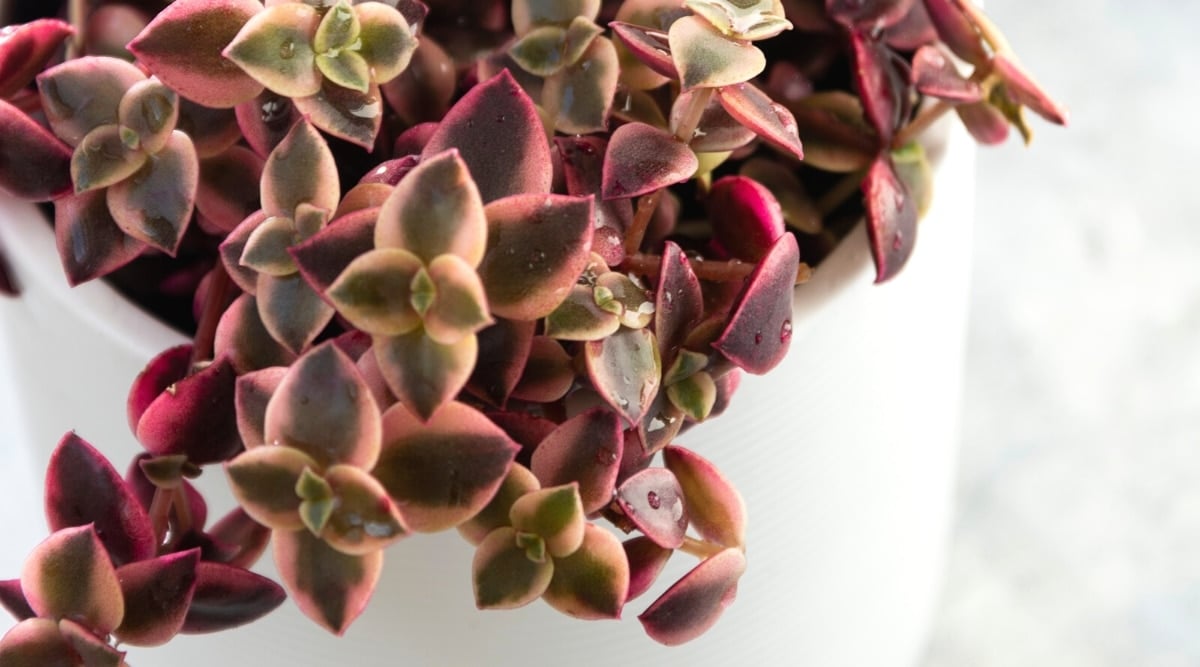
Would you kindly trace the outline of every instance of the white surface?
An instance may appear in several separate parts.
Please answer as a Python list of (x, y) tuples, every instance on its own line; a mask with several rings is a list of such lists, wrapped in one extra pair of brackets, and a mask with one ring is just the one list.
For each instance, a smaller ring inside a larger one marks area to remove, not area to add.
[[(644, 637), (633, 618), (653, 597), (631, 603), (623, 623), (579, 623), (539, 605), (509, 613), (476, 613), (469, 592), (470, 549), (457, 536), (415, 537), (390, 549), (382, 582), (371, 607), (342, 641), (325, 636), (289, 605), (253, 626), (215, 638), (183, 638), (164, 648), (131, 652), (131, 663), (173, 665), (344, 664), (350, 654), (354, 665), (524, 665), (544, 634), (571, 645), (571, 665), (649, 664), (727, 665), (745, 661), (762, 665), (905, 666), (913, 663), (923, 643), (941, 575), (955, 450), (969, 251), (973, 147), (962, 141), (953, 144), (938, 184), (944, 192), (923, 224), (913, 263), (902, 277), (876, 288), (861, 233), (816, 276), (808, 294), (823, 294), (831, 281), (846, 284), (828, 304), (796, 322), (791, 356), (771, 377), (747, 379), (727, 415), (679, 439), (719, 464), (745, 495), (749, 511), (749, 567), (736, 601), (713, 632), (685, 647), (665, 650)], [(6, 363), (10, 378), (21, 377), (19, 402), (27, 429), (6, 446), (0, 484), (10, 501), (5, 520), (18, 523), (1, 548), (0, 573), (16, 573), (23, 555), (41, 536), (40, 489), (13, 486), (36, 479), (55, 440), (72, 426), (123, 465), (134, 450), (124, 422), (123, 397), (133, 375), (152, 353), (170, 343), (169, 335), (148, 345), (131, 345), (128, 332), (91, 333), (86, 326), (92, 304), (55, 314), (54, 278), (41, 283), (20, 268), (37, 248), (22, 248), (14, 256), (27, 291), (24, 299), (0, 305), (6, 335), (20, 345)], [(654, 595), (691, 564), (686, 556), (677, 556)], [(112, 333), (127, 344), (99, 354), (93, 349)], [(1, 230), (10, 249), (20, 244), (5, 225)]]
[(1200, 4), (1190, 0), (1055, 0), (989, 0), (988, 7), (1030, 69), (1073, 110), (1068, 131), (1037, 124), (1037, 141), (1027, 151), (1017, 143), (979, 153), (980, 184), (958, 517), (946, 591), (924, 667), (1180, 667), (1200, 665), (1200, 196), (1196, 187), (1199, 46)]

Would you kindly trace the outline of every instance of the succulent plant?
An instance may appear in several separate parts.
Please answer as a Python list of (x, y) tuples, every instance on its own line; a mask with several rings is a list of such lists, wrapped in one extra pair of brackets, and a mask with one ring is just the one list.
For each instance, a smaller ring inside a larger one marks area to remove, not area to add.
[[(93, 447), (71, 433), (56, 448), (46, 485), (50, 538), (33, 550), (19, 579), (0, 582), (0, 602), (21, 621), (0, 643), (4, 664), (124, 664), (112, 642), (156, 646), (180, 632), (212, 632), (251, 621), (281, 604), (285, 588), (303, 612), (332, 633), (343, 633), (369, 602), (390, 545), (454, 527), (476, 550), (471, 576), (480, 609), (515, 608), (539, 599), (582, 619), (614, 618), (652, 586), (674, 551), (700, 560), (638, 615), (648, 636), (669, 646), (692, 640), (716, 623), (744, 575), (747, 507), (713, 463), (675, 442), (688, 428), (722, 413), (743, 373), (766, 374), (783, 358), (792, 340), (792, 295), (857, 220), (865, 218), (879, 283), (893, 278), (907, 262), (932, 191), (929, 161), (918, 138), (951, 110), (981, 143), (1000, 143), (1012, 127), (1029, 140), (1025, 109), (1063, 125), (1067, 114), (1025, 72), (996, 26), (969, 0), (425, 0), (177, 0), (15, 5), (26, 22), (0, 30), (0, 191), (54, 206), (53, 222), (67, 282), (110, 278), (150, 304), (179, 299), (193, 344), (164, 351), (133, 381), (127, 404), (131, 430), (144, 449), (123, 479)], [(188, 480), (221, 463), (240, 508), (206, 529), (206, 502)], [(270, 542), (283, 587), (248, 571)]]

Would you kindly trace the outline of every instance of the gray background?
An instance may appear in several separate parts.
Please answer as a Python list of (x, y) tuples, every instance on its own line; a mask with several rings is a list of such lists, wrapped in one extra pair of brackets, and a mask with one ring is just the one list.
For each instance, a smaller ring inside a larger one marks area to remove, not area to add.
[(1200, 151), (1195, 127), (1200, 90), (1200, 3), (1193, 0), (987, 0), (988, 11), (1004, 29), (1024, 63), (1074, 112), (1069, 131), (1040, 124), (1033, 148), (1024, 151), (1018, 142), (979, 152), (979, 194), (957, 518), (947, 580), (923, 667), (1200, 665), (1200, 336), (1200, 205), (1194, 164)]

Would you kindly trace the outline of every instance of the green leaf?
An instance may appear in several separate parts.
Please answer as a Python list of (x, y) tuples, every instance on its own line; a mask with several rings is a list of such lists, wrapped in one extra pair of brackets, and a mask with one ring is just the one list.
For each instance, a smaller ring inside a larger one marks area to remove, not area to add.
[(542, 597), (554, 608), (567, 615), (586, 620), (611, 619), (619, 618), (628, 592), (630, 573), (627, 557), (620, 541), (608, 531), (591, 524), (586, 524), (583, 545), (569, 557), (554, 560), (554, 576)]
[(319, 467), (317, 461), (298, 449), (270, 443), (247, 450), (225, 465), (225, 469), (233, 494), (244, 511), (257, 522), (275, 530), (288, 531), (302, 529), (304, 524), (298, 512), (302, 501), (295, 491), (305, 472)]
[(342, 635), (365, 608), (375, 588), (382, 570), (383, 551), (376, 551), (360, 556), (348, 555), (336, 550), (304, 529), (293, 532), (277, 532), (274, 536), (274, 557), (281, 579), (288, 589), (292, 599), (304, 614), (334, 634)]
[(654, 334), (647, 329), (624, 329), (605, 339), (587, 343), (585, 349), (585, 360), (589, 375), (595, 388), (608, 403), (631, 423), (638, 423), (646, 413), (658, 390), (661, 379), (661, 358)]
[(518, 531), (532, 533), (542, 538), (549, 554), (556, 558), (564, 558), (575, 552), (583, 543), (585, 526), (587, 522), (577, 482), (529, 492), (512, 505), (509, 514), (512, 526)]
[(261, 184), (261, 198), (264, 210), (270, 215), (296, 219), (298, 207), (302, 204), (329, 211), (336, 210), (341, 193), (336, 162), (325, 141), (309, 122), (301, 121), (296, 124), (270, 154), (264, 166)]
[(71, 162), (71, 174), (76, 194), (113, 185), (132, 176), (146, 162), (147, 156), (140, 150), (132, 149), (125, 143), (119, 125), (104, 125), (89, 132), (75, 149)]
[(793, 27), (791, 23), (783, 17), (777, 0), (687, 0), (684, 5), (703, 18), (724, 35), (734, 39), (753, 41), (767, 39)]
[(322, 18), (317, 10), (307, 4), (288, 2), (268, 7), (250, 19), (224, 51), (224, 55), (257, 81), (275, 93), (286, 97), (299, 98), (314, 95), (320, 90), (321, 76), (315, 64), (315, 52), (311, 46)]
[(358, 52), (348, 51), (338, 51), (336, 55), (318, 54), (315, 59), (316, 64), (327, 80), (339, 86), (363, 93), (370, 92), (371, 76), (369, 64)]
[(421, 317), (413, 307), (411, 288), (414, 278), (423, 267), (420, 259), (410, 252), (397, 248), (387, 248), (368, 252), (354, 260), (337, 279), (326, 293), (339, 312), (356, 327), (372, 335), (393, 336), (408, 333), (420, 325)]
[(350, 3), (345, 0), (340, 0), (327, 9), (317, 29), (313, 42), (313, 47), (316, 53), (321, 54), (352, 48), (361, 35), (361, 26), (358, 17)]
[(715, 382), (708, 372), (698, 372), (667, 387), (667, 394), (672, 404), (678, 408), (693, 420), (699, 422), (707, 419), (711, 412), (716, 399), (717, 392)]
[(136, 133), (142, 150), (149, 154), (157, 153), (165, 146), (178, 120), (180, 105), (178, 94), (156, 79), (147, 79), (136, 84), (127, 91), (120, 104), (118, 114), (120, 124)]
[(78, 621), (90, 630), (102, 635), (110, 633), (119, 626), (124, 614), (124, 602), (116, 572), (92, 524), (62, 529), (55, 532), (32, 551), (25, 562), (21, 575), (21, 588), (30, 607), (41, 617), (53, 619), (68, 618)]
[(706, 539), (728, 547), (742, 547), (745, 542), (746, 509), (741, 496), (733, 486), (712, 463), (687, 449), (669, 445), (663, 452), (665, 466), (676, 476), (684, 493), (685, 503), (691, 517), (693, 527)]
[(509, 526), (511, 522), (509, 517), (512, 506), (520, 498), (529, 493), (538, 489), (540, 485), (537, 479), (529, 469), (519, 464), (514, 463), (492, 499), (479, 513), (457, 527), (460, 534), (470, 543), (477, 546), (493, 531), (498, 528)]
[(546, 317), (545, 324), (546, 335), (559, 340), (570, 341), (582, 341), (601, 340), (615, 333), (621, 326), (619, 317), (600, 308), (596, 303), (593, 287), (586, 285), (575, 285), (565, 300)]
[(456, 255), (446, 254), (435, 258), (429, 265), (429, 276), (435, 287), (436, 296), (430, 308), (423, 314), (425, 330), (431, 339), (441, 344), (452, 345), (467, 336), (472, 335), (494, 322), (488, 313), (488, 301), (478, 275), (466, 261)]
[(181, 243), (192, 218), (199, 179), (199, 164), (193, 143), (186, 134), (177, 130), (172, 132), (165, 146), (156, 154), (149, 157), (137, 172), (130, 177), (110, 187), (106, 194), (107, 204), (114, 219), (125, 233), (174, 257)]
[(555, 24), (565, 25), (577, 17), (583, 17), (592, 22), (597, 16), (601, 5), (601, 0), (515, 0), (512, 4), (512, 19), (517, 35), (524, 35), (537, 25)]
[(478, 266), (483, 257), (488, 235), (488, 224), (479, 192), (457, 150), (452, 149), (424, 160), (397, 185), (382, 207), (375, 230), (375, 243), (378, 248), (403, 248), (413, 253), (426, 264), (443, 254), (456, 254), (472, 267)]
[(287, 250), (299, 242), (299, 235), (292, 219), (285, 217), (270, 217), (257, 227), (248, 238), (240, 259), (240, 264), (260, 273), (281, 277), (296, 273), (298, 269), (295, 261)]
[(711, 25), (703, 19), (693, 16), (679, 19), (670, 27), (669, 42), (674, 63), (679, 72), (684, 91), (699, 87), (714, 88), (745, 82), (759, 75), (766, 69), (766, 59), (761, 50), (751, 44), (731, 40), (712, 29)]
[(509, 49), (509, 55), (523, 69), (532, 74), (543, 77), (549, 77), (561, 71), (566, 65), (564, 54), (567, 44), (567, 32), (565, 28), (555, 25), (546, 25), (534, 28), (519, 38)]
[(328, 470), (325, 476), (333, 495), (332, 510), (320, 536), (331, 546), (341, 552), (352, 555), (363, 555), (378, 551), (405, 536), (407, 530), (403, 520), (382, 484), (367, 472), (354, 466), (336, 465)]
[(361, 26), (361, 54), (369, 64), (373, 72), (373, 81), (378, 84), (384, 84), (394, 79), (407, 69), (416, 50), (418, 43), (410, 28), (408, 20), (396, 9), (383, 2), (365, 2), (353, 6)]
[(522, 607), (539, 598), (549, 585), (554, 571), (554, 562), (549, 559), (534, 561), (527, 556), (526, 551), (517, 544), (517, 531), (509, 527), (500, 527), (489, 534), (479, 545), (472, 563), (474, 592), (477, 608), (482, 609), (510, 609)]
[(555, 128), (567, 134), (583, 134), (606, 131), (608, 127), (608, 120), (616, 93), (620, 70), (617, 53), (611, 40), (601, 36), (592, 40), (586, 49), (574, 63), (567, 66), (558, 76), (547, 79), (542, 98), (557, 101), (558, 116), (555, 120)]
[(460, 392), (469, 378), (478, 356), (478, 341), (475, 335), (465, 336), (453, 345), (443, 345), (431, 339), (421, 327), (410, 332), (395, 336), (376, 336), (373, 346), (380, 371), (388, 387), (399, 400), (423, 420), (429, 420), (437, 410)]
[(264, 325), (273, 338), (294, 354), (302, 354), (328, 324), (335, 313), (334, 309), (321, 298), (301, 275), (297, 273), (281, 277), (259, 273), (255, 290), (260, 316)]

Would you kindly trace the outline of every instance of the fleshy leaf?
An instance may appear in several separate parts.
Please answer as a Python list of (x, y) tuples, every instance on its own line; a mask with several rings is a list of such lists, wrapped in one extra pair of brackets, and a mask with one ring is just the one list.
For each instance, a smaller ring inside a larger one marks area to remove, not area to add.
[(198, 548), (181, 553), (167, 554), (153, 559), (128, 564), (118, 569), (117, 573), (125, 603), (125, 614), (114, 634), (123, 643), (136, 646), (160, 646), (173, 638), (182, 627), (197, 583), (196, 569), (201, 559)]
[(696, 155), (684, 144), (665, 131), (642, 123), (629, 123), (618, 128), (610, 138), (604, 164), (602, 190), (605, 199), (632, 198), (682, 182), (694, 175), (699, 165)]
[(249, 18), (222, 53), (251, 77), (267, 88), (278, 94), (293, 98), (301, 98), (315, 94), (320, 90), (322, 79), (316, 65), (312, 42), (321, 18), (315, 7), (301, 3), (286, 3), (268, 7)]
[(940, 39), (957, 55), (964, 60), (976, 66), (981, 66), (989, 61), (989, 56), (979, 32), (960, 6), (960, 0), (922, 0)]
[(564, 397), (574, 385), (575, 375), (572, 358), (556, 340), (546, 336), (538, 336), (533, 339), (528, 360), (520, 380), (513, 390), (512, 396), (519, 400), (544, 403), (551, 403)]
[(288, 249), (300, 240), (294, 220), (286, 217), (269, 217), (256, 227), (247, 239), (239, 263), (257, 272), (282, 277), (296, 273), (298, 269)]
[(673, 384), (667, 388), (668, 397), (673, 405), (677, 407), (692, 420), (698, 422), (708, 418), (716, 401), (717, 389), (712, 376), (706, 372), (701, 372), (688, 377)]
[(554, 571), (553, 561), (547, 558), (538, 563), (528, 557), (525, 550), (517, 544), (518, 532), (510, 527), (499, 527), (488, 535), (478, 546), (472, 563), (474, 592), (477, 609), (512, 609), (524, 606), (539, 598), (549, 585)]
[(261, 320), (256, 299), (253, 295), (242, 294), (228, 307), (218, 323), (214, 345), (217, 356), (227, 356), (237, 373), (242, 374), (265, 368), (290, 365), (297, 356), (272, 337)]
[(64, 143), (15, 107), (0, 98), (0, 135), (6, 138), (0, 148), (0, 191), (21, 199), (32, 201), (48, 201), (70, 193), (72, 189), (70, 174), (72, 152)]
[(638, 424), (639, 436), (647, 456), (651, 456), (670, 444), (682, 429), (685, 419), (683, 413), (670, 402), (665, 392), (659, 392), (652, 403), (645, 416)]
[(863, 107), (865, 115), (880, 137), (884, 145), (890, 142), (900, 117), (900, 107), (899, 90), (904, 82), (898, 81), (886, 46), (865, 32), (851, 32), (851, 40), (854, 56), (854, 79)]
[(525, 34), (537, 25), (554, 24), (567, 24), (575, 18), (581, 16), (593, 21), (598, 15), (601, 5), (600, 0), (515, 0), (512, 4), (512, 21), (517, 34)]
[(435, 41), (425, 33), (420, 39), (407, 67), (400, 75), (386, 83), (381, 83), (380, 89), (388, 104), (405, 123), (412, 126), (397, 139), (392, 155), (419, 154), (425, 141), (415, 142), (410, 141), (422, 135), (427, 139), (436, 129), (437, 124), (432, 122), (442, 118), (449, 108), (455, 93), (456, 83), (455, 66), (450, 55)]
[(578, 481), (584, 511), (589, 514), (600, 510), (611, 502), (622, 455), (623, 441), (620, 421), (617, 415), (608, 409), (602, 407), (589, 410), (564, 422), (540, 443), (533, 454), (531, 469), (545, 488)]
[(207, 464), (226, 460), (238, 452), (242, 446), (233, 413), (236, 373), (228, 358), (220, 358), (198, 372), (179, 379), (149, 405), (139, 420), (136, 433), (139, 440), (146, 449), (156, 456), (183, 454), (195, 464)]
[(59, 630), (59, 624), (52, 620), (44, 618), (32, 618), (21, 622), (6, 633), (0, 640), (0, 659), (6, 667), (74, 667), (78, 664), (78, 655)]
[(338, 217), (311, 238), (290, 249), (302, 275), (318, 293), (324, 294), (354, 259), (374, 249), (374, 231), (379, 208), (370, 208), (357, 211)]
[(474, 268), (483, 257), (488, 229), (479, 189), (475, 187), (466, 164), (457, 151), (450, 150), (436, 155), (424, 157), (420, 165), (406, 176), (395, 189), (381, 208), (375, 230), (375, 245), (379, 248), (402, 248), (414, 254), (428, 264), (441, 254), (456, 254)]
[(274, 557), (281, 577), (297, 605), (303, 613), (329, 631), (340, 636), (364, 610), (377, 584), (383, 565), (383, 551), (377, 551), (361, 556), (353, 556), (339, 552), (305, 530), (291, 532), (277, 532), (274, 538)]
[(604, 529), (588, 523), (585, 527), (584, 543), (570, 557), (554, 560), (554, 575), (543, 597), (554, 608), (567, 615), (586, 620), (611, 619), (619, 618), (628, 593), (630, 571), (623, 547), (617, 538)]
[(687, 0), (684, 5), (702, 17), (723, 34), (738, 40), (760, 40), (769, 38), (792, 28), (792, 24), (783, 17), (783, 6), (776, 0)]
[(362, 42), (361, 53), (371, 67), (374, 82), (380, 84), (390, 81), (400, 75), (408, 66), (418, 46), (418, 42), (410, 28), (410, 23), (403, 14), (385, 3), (375, 3), (365, 2), (356, 5), (354, 9), (361, 27), (360, 37)]
[(337, 500), (320, 536), (333, 548), (350, 555), (364, 555), (380, 550), (404, 536), (407, 532), (403, 520), (387, 494), (387, 490), (374, 478), (362, 469), (346, 465), (336, 465), (328, 470), (324, 477)]
[(946, 100), (963, 103), (974, 103), (983, 99), (983, 91), (978, 83), (962, 75), (948, 56), (938, 45), (928, 45), (917, 50), (913, 57), (912, 74), (912, 83), (920, 93)]
[(718, 97), (725, 110), (745, 126), (786, 153), (800, 159), (804, 159), (804, 153), (798, 133), (798, 127), (794, 116), (786, 107), (773, 101), (762, 91), (752, 83), (743, 83), (721, 88), (718, 92)]
[(630, 477), (616, 490), (616, 500), (628, 519), (650, 539), (663, 548), (676, 549), (682, 545), (689, 521), (680, 484), (669, 470), (662, 468), (649, 468)]
[(547, 553), (554, 558), (563, 558), (573, 553), (581, 546), (584, 536), (584, 528), (587, 523), (578, 484), (573, 482), (555, 487), (545, 488), (524, 495), (513, 504), (510, 510), (511, 525), (518, 531), (535, 534), (544, 539)]
[(256, 521), (277, 531), (300, 530), (303, 526), (299, 512), (301, 499), (294, 490), (304, 471), (318, 468), (318, 463), (300, 450), (274, 443), (269, 444), (248, 450), (226, 464), (225, 468), (233, 493), (242, 509)]
[(179, 131), (173, 131), (162, 151), (149, 157), (141, 167), (128, 178), (110, 187), (107, 192), (107, 202), (114, 219), (127, 234), (174, 257), (192, 218), (199, 178), (199, 163), (193, 144), (187, 135)]
[(266, 158), (283, 139), (294, 125), (300, 121), (300, 114), (290, 98), (285, 97), (268, 90), (265, 90), (255, 98), (239, 104), (235, 109), (237, 124), (248, 144), (259, 156)]
[(206, 106), (221, 108), (229, 108), (253, 98), (262, 91), (262, 85), (242, 71), (235, 63), (225, 58), (222, 53), (247, 22), (262, 10), (262, 5), (254, 0), (177, 0), (164, 8), (128, 46), (129, 50), (158, 78), (185, 97)]
[(807, 234), (820, 234), (824, 228), (823, 220), (814, 200), (809, 194), (803, 183), (792, 168), (780, 162), (764, 158), (755, 158), (743, 163), (739, 171), (740, 175), (753, 179), (772, 193), (780, 205), (785, 221), (789, 226)]
[(669, 30), (669, 41), (672, 57), (684, 90), (689, 90), (700, 87), (715, 88), (746, 82), (762, 73), (766, 66), (766, 58), (761, 50), (749, 43), (731, 40), (713, 30), (705, 20), (691, 15), (675, 21)]
[(667, 33), (621, 21), (613, 21), (609, 26), (622, 45), (641, 63), (658, 75), (672, 79), (680, 78), (671, 54)]
[(630, 566), (630, 585), (627, 597), (627, 601), (635, 599), (646, 592), (655, 582), (671, 556), (674, 550), (661, 547), (648, 537), (644, 536), (639, 536), (624, 542), (623, 546)]
[(704, 309), (700, 284), (687, 257), (679, 246), (669, 240), (664, 247), (656, 294), (655, 315), (655, 326), (662, 364), (673, 363), (675, 355), (691, 328), (703, 315)]
[(146, 162), (147, 157), (145, 153), (126, 146), (121, 129), (117, 124), (102, 125), (88, 133), (76, 148), (71, 161), (71, 175), (76, 194), (113, 185), (130, 177)]
[(10, 98), (30, 83), (51, 57), (55, 55), (63, 42), (75, 32), (70, 24), (57, 19), (38, 19), (25, 24), (8, 26), (0, 37), (0, 99)]
[[(482, 510), (469, 520), (457, 526), (458, 532), (470, 543), (477, 546), (496, 529), (510, 526), (510, 510), (514, 503), (523, 496), (538, 489), (540, 483), (529, 469), (519, 464), (514, 463), (490, 502)], [(0, 591), (3, 591), (3, 582), (0, 582)]]
[(894, 277), (906, 263), (914, 247), (917, 230), (917, 202), (909, 193), (899, 178), (890, 157), (881, 156), (872, 166), (862, 184), (867, 212), (867, 230), (877, 271), (876, 283), (882, 283)]
[(211, 541), (211, 548), (203, 554), (210, 560), (237, 568), (248, 567), (256, 563), (268, 545), (271, 533), (270, 529), (256, 522), (240, 508), (234, 508), (206, 531)]
[(312, 457), (322, 467), (341, 462), (370, 470), (379, 456), (381, 425), (379, 411), (354, 362), (331, 343), (325, 343), (308, 353), (292, 366), (268, 404), (265, 420), (266, 441), (296, 448)]
[(356, 327), (370, 334), (391, 336), (407, 333), (420, 326), (421, 318), (412, 305), (412, 280), (422, 266), (421, 260), (410, 252), (397, 248), (385, 248), (368, 252), (355, 259), (329, 288), (328, 296), (338, 311)]
[(1060, 125), (1067, 125), (1069, 115), (1067, 109), (1052, 99), (1021, 65), (1009, 54), (999, 53), (992, 59), (996, 73), (1005, 81), (1007, 94), (1016, 102), (1027, 107), (1050, 122)]
[(556, 129), (567, 134), (584, 134), (606, 130), (617, 87), (620, 70), (616, 51), (612, 41), (605, 37), (599, 36), (593, 40), (577, 62), (567, 67), (556, 76), (547, 80), (543, 94), (545, 99), (557, 100), (558, 114), (554, 121)]
[(436, 294), (432, 304), (423, 316), (425, 332), (434, 341), (442, 344), (453, 345), (463, 338), (474, 334), (494, 321), (487, 312), (489, 304), (479, 277), (471, 266), (457, 255), (445, 254), (434, 259), (428, 266), (428, 274), (436, 289)]
[(473, 394), (494, 406), (501, 407), (506, 403), (521, 377), (531, 352), (536, 322), (521, 322), (498, 318), (494, 324), (481, 330), (477, 335), (479, 348), (479, 357), (466, 387)]
[(932, 166), (922, 145), (914, 141), (898, 149), (891, 151), (892, 160), (898, 178), (915, 202), (918, 220), (922, 219), (932, 205), (934, 190)]
[[(30, 607), (22, 592), (19, 578), (0, 581), (0, 606), (7, 611), (19, 622), (36, 616), (36, 612)], [(507, 510), (504, 517), (507, 522)], [(529, 473), (531, 479), (533, 474)], [(519, 468), (514, 465), (514, 469)]]
[(146, 248), (145, 244), (127, 235), (118, 227), (107, 206), (105, 191), (94, 191), (78, 195), (69, 195), (55, 201), (55, 235), (58, 250), (68, 282), (72, 286), (106, 275), (135, 259)]
[[(756, 133), (731, 115), (722, 105), (720, 96), (712, 96), (704, 110), (689, 145), (696, 153), (732, 151), (742, 147), (754, 140)], [(679, 95), (672, 104), (670, 122), (670, 131), (675, 132), (695, 97), (701, 92), (693, 90)]]
[(326, 78), (316, 94), (294, 100), (297, 110), (310, 120), (312, 124), (334, 136), (358, 145), (369, 151), (373, 150), (375, 139), (381, 127), (383, 115), (383, 100), (377, 84), (371, 82), (364, 91), (343, 87)]
[(535, 320), (550, 314), (565, 298), (588, 263), (593, 227), (593, 199), (552, 195), (518, 195), (487, 205), (487, 251), (478, 272), (487, 291), (488, 306), (498, 316), (519, 320)]
[(453, 345), (441, 345), (430, 338), (419, 328), (409, 333), (393, 337), (379, 337), (375, 340), (374, 351), (382, 374), (389, 388), (396, 397), (424, 420), (428, 420), (440, 406), (451, 400), (465, 386), (478, 357), (478, 342), (476, 336), (466, 336)]
[(328, 324), (334, 315), (334, 309), (323, 300), (299, 274), (282, 277), (259, 274), (255, 290), (260, 316), (264, 325), (273, 337), (292, 353), (301, 354)]
[(138, 136), (138, 147), (149, 154), (155, 154), (165, 146), (178, 121), (180, 104), (178, 94), (156, 79), (148, 79), (137, 83), (124, 95), (119, 107), (118, 114), (120, 125), (133, 131)]
[(623, 326), (635, 329), (646, 327), (653, 318), (655, 306), (652, 295), (641, 285), (633, 280), (630, 276), (613, 271), (609, 271), (596, 278), (596, 285), (593, 292), (593, 298), (601, 309), (616, 315)]
[(675, 584), (638, 617), (649, 637), (665, 645), (674, 646), (688, 642), (703, 634), (713, 626), (736, 595), (737, 582), (745, 571), (746, 563), (744, 554), (739, 549), (727, 549), (702, 562)]
[(474, 180), (484, 203), (519, 193), (540, 194), (551, 192), (552, 166), (548, 145), (536, 107), (509, 72), (505, 70), (491, 79), (474, 86), (446, 115), (424, 149), (422, 157), (426, 159), (452, 148), (458, 149)]
[(193, 596), (182, 629), (185, 634), (209, 633), (230, 629), (257, 620), (282, 604), (286, 598), (284, 591), (278, 584), (262, 576), (241, 568), (215, 562), (200, 562), (197, 568), (197, 580)]
[(646, 329), (624, 329), (603, 340), (586, 343), (585, 356), (589, 376), (595, 388), (608, 403), (631, 423), (638, 423), (646, 413), (658, 390), (662, 372), (660, 352), (654, 334)]
[(499, 489), (519, 448), (504, 432), (481, 413), (461, 403), (450, 402), (440, 408), (430, 419), (423, 421), (401, 404), (394, 405), (384, 415), (384, 446), (379, 462), (372, 472), (388, 491), (412, 531), (436, 532), (454, 527), (468, 520), (484, 508)]
[(728, 324), (713, 346), (734, 363), (751, 373), (761, 375), (773, 368), (781, 361), (789, 348), (792, 336), (792, 295), (799, 262), (799, 250), (795, 236), (785, 233), (774, 244), (753, 272)]
[(155, 553), (156, 539), (147, 515), (119, 474), (96, 448), (73, 433), (68, 433), (61, 440), (51, 457), (48, 467), (45, 489), (45, 513), (51, 530), (80, 526), (93, 525), (113, 562), (118, 565), (151, 557)]
[(1002, 143), (1008, 138), (1010, 131), (1009, 123), (1003, 113), (987, 102), (959, 105), (955, 109), (966, 128), (975, 140), (984, 145), (994, 145)]
[(880, 30), (891, 26), (903, 18), (910, 10), (915, 0), (827, 0), (825, 4), (829, 17), (852, 29), (857, 28), (865, 30)]
[(594, 296), (594, 288), (586, 285), (574, 285), (566, 298), (553, 312), (547, 316), (545, 323), (545, 332), (547, 336), (563, 341), (594, 341), (603, 339), (615, 333), (620, 327), (620, 320), (615, 314), (601, 309), (596, 303)]
[(309, 122), (301, 121), (294, 126), (283, 140), (271, 153), (264, 166), (262, 184), (262, 201), (264, 210), (270, 215), (292, 218), (300, 204), (304, 203), (319, 209), (334, 211), (341, 195), (336, 162), (325, 141)]
[[(576, 196), (601, 195), (603, 164), (608, 142), (605, 138), (593, 136), (579, 137), (556, 137), (555, 141), (562, 163), (568, 194)], [(633, 206), (629, 199), (607, 200), (598, 199), (593, 203), (595, 219), (592, 242), (592, 251), (600, 255), (608, 265), (615, 266), (624, 259), (625, 253), (622, 241), (626, 230), (633, 220)]]
[(663, 457), (666, 468), (675, 475), (683, 492), (685, 506), (689, 513), (692, 526), (706, 539), (728, 547), (742, 547), (745, 542), (746, 509), (742, 497), (732, 485), (712, 463), (687, 449), (676, 446), (669, 446), (663, 450)]
[(726, 176), (712, 184), (708, 205), (714, 229), (713, 234), (715, 239), (736, 258), (751, 262), (759, 262), (785, 232), (785, 223), (781, 206), (769, 189), (753, 180), (742, 176)]
[(51, 128), (56, 135), (72, 146), (78, 145), (88, 133), (100, 126), (117, 123), (119, 104), (126, 91), (136, 83), (145, 79), (145, 75), (135, 66), (122, 60), (106, 57), (86, 57), (67, 61), (41, 73), (37, 78), (43, 109)]
[(93, 526), (89, 525), (59, 529), (31, 551), (22, 569), (21, 586), (29, 605), (40, 617), (53, 619), (68, 618), (79, 622), (92, 631), (101, 635), (111, 632), (120, 624), (124, 611), (124, 603), (116, 572)]
[[(86, 667), (123, 667), (125, 652), (117, 650), (84, 626), (65, 617), (58, 622), (59, 633)], [(38, 663), (40, 667), (47, 663)]]
[(515, 61), (526, 71), (541, 77), (549, 77), (559, 72), (568, 64), (566, 53), (568, 45), (566, 28), (556, 25), (545, 25), (537, 27), (522, 35), (513, 43), (508, 52), (511, 58)]

